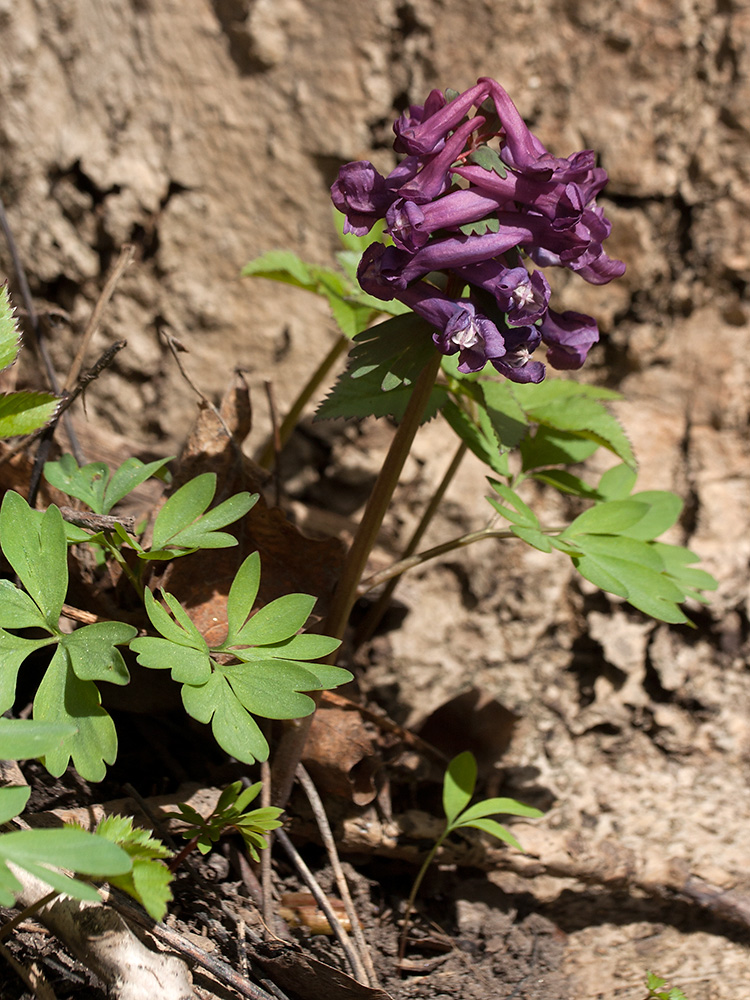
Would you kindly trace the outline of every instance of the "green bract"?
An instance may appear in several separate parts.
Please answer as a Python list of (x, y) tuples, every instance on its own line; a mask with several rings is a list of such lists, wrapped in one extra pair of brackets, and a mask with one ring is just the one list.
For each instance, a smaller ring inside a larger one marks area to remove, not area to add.
[(256, 551), (244, 560), (230, 588), (227, 604), (228, 635), (220, 645), (210, 647), (172, 594), (161, 592), (168, 611), (147, 590), (144, 596), (147, 613), (159, 637), (136, 638), (130, 645), (141, 665), (153, 669), (169, 669), (174, 680), (182, 685), (182, 700), (187, 713), (201, 723), (211, 724), (215, 739), (229, 754), (246, 763), (268, 759), (269, 747), (252, 715), (276, 719), (298, 718), (313, 712), (316, 703), (305, 693), (334, 687), (351, 679), (349, 671), (328, 665), (307, 662), (332, 653), (341, 643), (327, 636), (298, 634), (311, 613), (316, 598), (301, 594), (288, 594), (267, 604), (250, 617), (257, 596), (260, 579), (260, 557)]
[[(50, 421), (54, 414), (59, 402), (58, 398), (47, 393), (25, 391), (9, 393), (0, 393), (0, 438), (6, 438), (30, 433), (42, 427)], [(7, 286), (3, 284), (0, 288), (0, 372), (15, 361), (20, 350), (20, 337), (14, 317), (8, 294)]]
[[(108, 681), (120, 685), (128, 683), (129, 675), (119, 648), (136, 635), (137, 629), (123, 623), (105, 622), (85, 626), (67, 635), (58, 626), (67, 587), (67, 550), (64, 525), (59, 510), (53, 505), (45, 512), (32, 510), (16, 492), (6, 492), (0, 511), (0, 545), (27, 592), (20, 591), (8, 581), (0, 581), (0, 711), (4, 712), (13, 706), (18, 670), (30, 654), (48, 645), (55, 645), (54, 653), (36, 695), (33, 708), (34, 720), (64, 724), (66, 735), (44, 752), (44, 764), (52, 774), (61, 775), (71, 758), (80, 774), (89, 780), (102, 780), (106, 764), (114, 761), (118, 744), (113, 722), (100, 703), (100, 696), (94, 681)], [(7, 629), (24, 629), (34, 627), (48, 634), (34, 639), (16, 635)]]
[(187, 839), (196, 841), (196, 845), (202, 854), (207, 854), (224, 833), (234, 831), (241, 835), (249, 853), (255, 861), (259, 860), (258, 851), (267, 848), (266, 834), (282, 825), (279, 819), (282, 809), (275, 807), (263, 807), (251, 810), (246, 807), (255, 799), (261, 788), (260, 782), (243, 789), (242, 781), (236, 781), (224, 789), (212, 813), (204, 819), (192, 806), (183, 803), (178, 806), (182, 819), (191, 825), (181, 834)]

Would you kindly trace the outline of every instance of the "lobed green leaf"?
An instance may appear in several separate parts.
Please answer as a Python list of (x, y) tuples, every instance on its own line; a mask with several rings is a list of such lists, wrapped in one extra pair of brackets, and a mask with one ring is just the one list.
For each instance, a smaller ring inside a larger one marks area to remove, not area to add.
[(449, 764), (444, 778), (443, 789), (443, 807), (448, 823), (448, 827), (452, 828), (459, 814), (463, 811), (470, 801), (475, 789), (477, 776), (477, 766), (475, 756), (469, 751), (464, 751), (452, 759)]

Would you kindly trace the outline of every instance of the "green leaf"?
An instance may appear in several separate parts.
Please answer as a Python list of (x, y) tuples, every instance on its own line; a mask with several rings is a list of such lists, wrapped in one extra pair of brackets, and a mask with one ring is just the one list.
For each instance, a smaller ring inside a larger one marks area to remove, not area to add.
[[(267, 644), (263, 648), (262, 652), (267, 656), (271, 655), (276, 658), (302, 660), (315, 660), (328, 655), (338, 648), (341, 644), (341, 640), (322, 635), (305, 633), (294, 635), (283, 642)], [(319, 665), (310, 665), (309, 669), (314, 669)]]
[(143, 637), (132, 640), (129, 647), (137, 656), (137, 661), (141, 666), (151, 669), (169, 669), (172, 677), (175, 682), (193, 685), (202, 685), (208, 682), (211, 675), (211, 660), (207, 651), (198, 650), (166, 639), (151, 637)]
[(506, 828), (496, 821), (489, 818), (480, 818), (469, 822), (458, 821), (456, 828), (468, 827), (477, 829), (487, 833), (502, 841), (507, 843), (518, 850), (523, 852), (523, 849), (518, 841)]
[(654, 618), (674, 624), (688, 623), (688, 619), (675, 603), (684, 599), (684, 594), (664, 572), (661, 560), (651, 544), (630, 538), (614, 536), (582, 535), (575, 538), (575, 543), (585, 555), (573, 557), (574, 565), (583, 576), (601, 589), (622, 596), (635, 607)]
[(595, 441), (575, 434), (540, 426), (533, 433), (524, 437), (520, 443), (520, 450), (522, 461), (522, 468), (524, 472), (553, 465), (570, 465), (582, 462), (595, 452), (600, 445)]
[(607, 500), (624, 499), (628, 497), (636, 481), (637, 473), (631, 468), (623, 463), (614, 467), (603, 474), (597, 487), (597, 491), (601, 498)]
[(5, 438), (28, 434), (46, 425), (53, 417), (60, 401), (57, 397), (44, 392), (21, 391), (10, 393), (0, 393), (0, 438)]
[(449, 398), (442, 408), (442, 414), (454, 431), (473, 453), (498, 474), (503, 474), (503, 470), (500, 443), (491, 426), (487, 427), (482, 426), (472, 419), (469, 414)]
[(129, 682), (130, 676), (122, 656), (115, 646), (126, 644), (137, 635), (137, 628), (120, 622), (99, 622), (78, 629), (72, 633), (63, 635), (60, 640), (61, 645), (67, 650), (72, 668), (77, 677), (82, 680), (99, 681), (107, 681), (122, 686)]
[[(216, 488), (216, 474), (204, 473), (187, 482), (169, 498), (159, 512), (154, 524), (152, 540), (152, 550), (144, 557), (152, 558), (166, 548), (218, 548), (236, 545), (236, 540), (233, 536), (213, 530), (232, 523), (245, 515), (257, 503), (258, 494), (240, 493), (223, 502), (207, 514), (203, 514), (214, 496)], [(176, 554), (171, 551), (170, 558)]]
[(665, 532), (677, 522), (683, 507), (683, 501), (676, 494), (665, 491), (643, 491), (633, 495), (630, 500), (647, 504), (649, 508), (645, 516), (631, 526), (621, 532), (629, 537), (646, 541), (653, 540)]
[(665, 572), (686, 595), (704, 603), (708, 600), (698, 592), (705, 590), (712, 591), (718, 589), (718, 581), (706, 571), (692, 567), (690, 563), (700, 562), (700, 557), (686, 548), (659, 542), (653, 542), (651, 547), (663, 562)]
[(499, 513), (513, 524), (537, 530), (540, 526), (538, 518), (523, 500), (512, 489), (497, 481), (490, 479), (490, 483), (493, 488), (513, 510), (490, 497), (488, 499), (491, 504)]
[(552, 486), (562, 493), (589, 499), (601, 499), (598, 491), (590, 487), (580, 478), (565, 470), (551, 469), (532, 473), (531, 477), (535, 480)]
[(464, 825), (470, 821), (493, 815), (507, 815), (520, 816), (528, 818), (539, 818), (544, 814), (538, 809), (521, 803), (511, 798), (489, 798), (473, 805), (466, 809), (459, 817), (459, 824)]
[(555, 379), (539, 385), (514, 385), (514, 391), (530, 420), (561, 431), (572, 432), (579, 436), (588, 438), (612, 451), (628, 465), (634, 467), (635, 461), (630, 444), (619, 422), (605, 408), (598, 400), (619, 398), (618, 394), (601, 388), (562, 379)]
[(578, 534), (602, 534), (609, 535), (624, 532), (640, 522), (649, 512), (649, 505), (631, 499), (608, 501), (599, 503), (585, 511), (575, 519), (561, 534), (560, 538), (574, 540)]
[[(19, 760), (37, 758), (54, 749), (61, 741), (74, 735), (75, 729), (72, 725), (58, 722), (41, 722), (37, 720), (0, 718), (0, 760)], [(0, 823), (7, 821), (0, 818)]]
[(39, 627), (46, 628), (46, 620), (38, 607), (25, 592), (16, 587), (8, 580), (0, 580), (0, 628), (26, 628)]
[(518, 525), (512, 525), (510, 529), (514, 535), (540, 551), (548, 553), (552, 551), (552, 543), (549, 537), (537, 529), (525, 527)]
[[(434, 355), (435, 349), (431, 335), (433, 327), (411, 312), (390, 319), (356, 335), (349, 357), (349, 365), (316, 413), (316, 419), (325, 419), (337, 417), (392, 416), (397, 420), (402, 418), (416, 379)], [(434, 389), (424, 419), (430, 419), (445, 401), (445, 390)]]
[(501, 382), (482, 379), (478, 384), (488, 417), (503, 449), (516, 448), (529, 432), (528, 421), (511, 388), (511, 383), (506, 380)]
[(467, 159), (469, 163), (475, 164), (487, 171), (495, 173), (502, 178), (507, 177), (507, 167), (501, 159), (499, 153), (486, 144), (482, 144), (471, 151)]
[(316, 598), (302, 594), (288, 594), (276, 599), (259, 609), (237, 633), (232, 646), (245, 645), (262, 646), (279, 643), (290, 638), (304, 626), (316, 602)]
[(175, 456), (171, 456), (145, 464), (139, 459), (135, 457), (130, 457), (113, 473), (105, 493), (102, 513), (109, 514), (112, 508), (126, 496), (149, 478), (162, 471)]
[(7, 285), (3, 283), (0, 287), (0, 370), (7, 368), (16, 358), (20, 350), (20, 336), (15, 319), (9, 296)]
[(162, 860), (172, 856), (172, 852), (146, 830), (133, 827), (132, 817), (115, 815), (107, 817), (98, 824), (95, 834), (122, 847), (132, 862), (132, 871), (109, 879), (112, 885), (126, 892), (141, 903), (152, 918), (158, 922), (163, 919), (172, 896), (169, 886), (173, 876)]
[(448, 766), (444, 779), (443, 788), (443, 807), (448, 823), (448, 827), (452, 828), (458, 816), (470, 801), (475, 789), (477, 774), (477, 766), (475, 756), (469, 751), (464, 751), (452, 759)]
[(132, 867), (129, 857), (120, 847), (94, 835), (72, 826), (61, 829), (38, 829), (17, 831), (0, 836), (0, 866), (3, 870), (3, 876), (0, 880), (0, 901), (4, 905), (14, 905), (12, 893), (21, 887), (12, 887), (7, 877), (10, 873), (7, 868), (9, 862), (36, 876), (58, 891), (79, 899), (97, 902), (101, 899), (96, 889), (60, 872), (58, 866), (80, 873), (101, 878), (124, 874)]
[(298, 692), (317, 690), (321, 688), (319, 681), (309, 670), (294, 661), (268, 660), (229, 665), (221, 668), (240, 703), (249, 711), (262, 717), (274, 719), (288, 719), (306, 716), (315, 711), (315, 702), (307, 696)]
[[(143, 595), (144, 604), (148, 616), (153, 626), (165, 639), (182, 646), (189, 646), (203, 651), (207, 651), (207, 645), (199, 632), (199, 640), (195, 640), (192, 628), (188, 631), (172, 619), (168, 613), (157, 601), (150, 590), (146, 589)], [(135, 648), (132, 643), (130, 648)]]
[(54, 631), (58, 630), (59, 619), (68, 584), (67, 547), (64, 524), (58, 508), (52, 504), (45, 513), (32, 510), (21, 496), (12, 490), (5, 493), (0, 511), (0, 543), (6, 557), (30, 595), (42, 612), (47, 623)]
[(265, 253), (246, 264), (241, 273), (243, 277), (261, 277), (293, 285), (311, 291), (315, 291), (316, 283), (307, 265), (294, 252), (283, 250), (273, 250)]
[(152, 549), (157, 550), (163, 549), (175, 536), (195, 522), (207, 509), (215, 494), (217, 478), (215, 473), (207, 472), (191, 479), (176, 491), (165, 503), (159, 512), (155, 521), (152, 538)]
[(18, 670), (26, 658), (34, 651), (54, 642), (54, 638), (50, 637), (34, 640), (12, 634), (0, 629), (0, 712), (6, 712), (12, 707), (15, 700), (15, 694)]
[(186, 637), (186, 644), (194, 648), (203, 652), (208, 652), (208, 646), (204, 638), (200, 632), (176, 598), (167, 592), (162, 590), (162, 594), (172, 613), (177, 623), (183, 630)]
[(96, 462), (79, 467), (74, 455), (64, 454), (58, 461), (45, 463), (44, 470), (45, 477), (50, 484), (71, 496), (80, 500), (98, 514), (109, 513), (104, 508), (104, 495), (110, 472), (108, 466), (103, 462)]
[(269, 749), (266, 740), (253, 718), (241, 704), (224, 678), (218, 688), (218, 700), (215, 707), (212, 722), (212, 732), (219, 745), (229, 754), (241, 762), (251, 765), (256, 760), (263, 761), (268, 759)]
[(255, 551), (245, 559), (236, 574), (229, 591), (227, 602), (227, 611), (228, 633), (225, 645), (231, 645), (247, 619), (255, 602), (259, 588), (261, 567), (259, 553)]
[[(4, 824), (20, 814), (25, 808), (31, 793), (31, 788), (27, 786), (5, 786), (0, 789), (0, 824)], [(11, 757), (1, 759), (23, 759), (25, 755), (19, 758)], [(2, 720), (6, 721), (23, 721), (21, 720)]]
[(76, 728), (75, 735), (63, 740), (59, 746), (45, 754), (44, 763), (48, 771), (57, 777), (62, 774), (71, 758), (75, 768), (82, 777), (90, 781), (101, 781), (106, 773), (105, 764), (113, 764), (117, 751), (117, 738), (114, 724), (106, 711), (101, 707), (99, 692), (93, 682), (80, 680), (73, 671), (67, 653), (62, 647), (58, 647), (36, 694), (34, 702), (34, 718), (42, 721), (65, 722)]

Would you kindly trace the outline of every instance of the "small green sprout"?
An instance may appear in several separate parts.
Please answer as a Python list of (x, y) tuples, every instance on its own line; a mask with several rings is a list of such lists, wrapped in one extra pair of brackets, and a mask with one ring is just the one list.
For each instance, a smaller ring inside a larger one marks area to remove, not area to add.
[(671, 988), (668, 992), (660, 988), (666, 985), (666, 980), (658, 976), (651, 972), (648, 972), (646, 986), (649, 992), (646, 1000), (689, 1000), (682, 990), (676, 987)]
[(260, 781), (244, 789), (239, 779), (224, 789), (212, 813), (204, 819), (192, 806), (183, 803), (178, 806), (181, 818), (192, 825), (181, 834), (190, 841), (172, 863), (173, 871), (196, 846), (202, 854), (207, 854), (225, 833), (235, 832), (240, 834), (251, 857), (257, 862), (259, 858), (258, 851), (267, 848), (266, 834), (282, 825), (278, 818), (284, 810), (276, 807), (263, 807), (248, 811), (247, 807), (257, 796), (262, 786)]
[(491, 817), (497, 814), (521, 816), (529, 818), (540, 818), (543, 814), (539, 809), (521, 804), (514, 799), (493, 797), (468, 806), (475, 790), (477, 775), (477, 763), (471, 751), (465, 751), (451, 760), (445, 775), (443, 787), (443, 807), (446, 818), (446, 827), (427, 855), (416, 877), (407, 903), (400, 943), (399, 958), (403, 958), (410, 917), (415, 899), (424, 877), (438, 850), (448, 835), (459, 829), (468, 827), (481, 830), (509, 844), (519, 850), (524, 850), (515, 837), (503, 826)]

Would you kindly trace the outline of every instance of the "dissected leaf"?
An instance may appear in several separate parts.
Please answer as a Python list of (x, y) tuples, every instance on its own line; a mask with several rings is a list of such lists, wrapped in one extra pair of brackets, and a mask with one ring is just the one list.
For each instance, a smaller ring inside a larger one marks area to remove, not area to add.
[(53, 636), (36, 640), (18, 636), (0, 629), (0, 712), (8, 711), (14, 704), (18, 670), (26, 658), (33, 652), (55, 641)]
[(117, 740), (115, 726), (107, 712), (101, 707), (99, 691), (93, 682), (79, 679), (72, 669), (66, 650), (59, 645), (34, 698), (34, 718), (41, 721), (64, 722), (75, 728), (76, 732), (44, 755), (44, 764), (48, 771), (56, 777), (61, 775), (72, 758), (74, 767), (82, 777), (90, 781), (102, 781), (106, 772), (105, 764), (112, 764), (116, 758)]
[(168, 902), (173, 898), (169, 887), (173, 877), (169, 869), (162, 861), (172, 856), (172, 852), (163, 843), (152, 836), (149, 831), (134, 827), (132, 817), (115, 815), (107, 817), (98, 824), (95, 834), (118, 845), (126, 852), (132, 863), (132, 870), (127, 873), (109, 878), (110, 883), (138, 900), (155, 921), (162, 920), (166, 913)]
[(41, 879), (56, 890), (79, 899), (95, 902), (101, 901), (95, 888), (71, 877), (58, 870), (63, 867), (79, 873), (102, 878), (124, 874), (130, 870), (131, 862), (126, 852), (116, 845), (95, 835), (74, 827), (67, 827), (62, 829), (45, 829), (23, 830), (0, 835), (0, 903), (6, 906), (14, 905), (13, 893), (19, 891), (21, 886), (6, 866), (10, 862)]
[[(75, 729), (72, 725), (60, 722), (45, 722), (29, 719), (12, 719), (0, 718), (0, 760), (22, 760), (40, 757), (52, 749), (62, 740), (75, 734)], [(8, 821), (0, 816), (0, 823)]]
[(216, 489), (216, 473), (207, 472), (193, 478), (177, 490), (166, 502), (159, 512), (154, 524), (151, 551), (140, 556), (144, 558), (174, 558), (178, 553), (175, 549), (217, 548), (234, 546), (238, 542), (233, 536), (216, 530), (232, 523), (247, 514), (257, 501), (258, 495), (239, 493), (220, 504), (208, 513), (204, 513), (214, 496)]
[(153, 637), (141, 637), (131, 641), (130, 648), (136, 654), (138, 663), (142, 666), (151, 669), (169, 669), (172, 677), (175, 682), (196, 685), (206, 684), (211, 675), (211, 661), (207, 650), (200, 650), (165, 639)]
[(575, 542), (575, 536), (582, 534), (597, 534), (608, 535), (621, 533), (638, 525), (649, 512), (649, 506), (632, 499), (627, 500), (616, 500), (599, 503), (585, 511), (580, 515), (561, 533), (560, 537)]
[(129, 682), (130, 676), (122, 656), (116, 646), (127, 644), (138, 632), (134, 627), (120, 622), (99, 622), (78, 629), (72, 633), (61, 636), (60, 643), (67, 651), (73, 671), (81, 680), (106, 681), (123, 686)]
[(67, 547), (64, 523), (58, 508), (52, 504), (44, 513), (32, 510), (24, 499), (12, 490), (5, 493), (0, 511), (0, 544), (6, 557), (31, 597), (41, 610), (48, 625), (56, 631), (68, 584)]
[(5, 438), (28, 434), (44, 426), (52, 419), (60, 402), (58, 398), (48, 393), (31, 391), (20, 391), (11, 393), (0, 393), (0, 438)]

